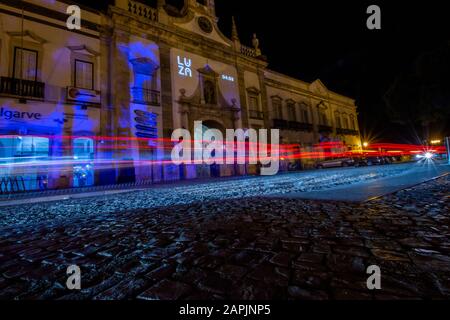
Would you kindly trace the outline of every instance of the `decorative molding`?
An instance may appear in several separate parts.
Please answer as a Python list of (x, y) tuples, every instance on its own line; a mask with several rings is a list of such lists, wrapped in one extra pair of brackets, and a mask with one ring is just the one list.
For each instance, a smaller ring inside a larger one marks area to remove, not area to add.
[(283, 101), (283, 98), (278, 95), (272, 95), (270, 98), (273, 100), (279, 100), (280, 102)]
[(258, 95), (262, 94), (261, 93), (261, 91), (257, 88), (253, 86), (251, 87), (246, 88), (247, 92), (251, 94)]
[(11, 37), (15, 38), (28, 37), (32, 39), (33, 41), (38, 43), (42, 45), (43, 44), (47, 43), (48, 41), (41, 37), (37, 35), (33, 32), (28, 30), (23, 31), (25, 32), (7, 32), (7, 34)]
[(133, 66), (134, 71), (138, 74), (142, 74), (152, 76), (156, 70), (158, 70), (160, 66), (155, 63), (152, 59), (145, 57), (141, 57), (139, 58), (131, 59), (130, 62)]
[(203, 75), (210, 76), (219, 77), (219, 74), (212, 69), (209, 65), (207, 65), (203, 68), (197, 69), (198, 72)]
[(295, 106), (296, 102), (296, 101), (291, 98), (290, 98), (285, 101), (287, 105), (288, 104), (294, 104)]
[(68, 49), (74, 52), (81, 52), (83, 51), (88, 54), (96, 57), (100, 56), (100, 53), (96, 51), (85, 45), (81, 45), (77, 46), (67, 46)]

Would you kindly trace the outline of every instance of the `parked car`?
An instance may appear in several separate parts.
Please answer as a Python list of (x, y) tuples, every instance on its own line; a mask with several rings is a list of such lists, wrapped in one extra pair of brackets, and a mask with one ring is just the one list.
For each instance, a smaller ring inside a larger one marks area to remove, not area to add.
[(371, 166), (374, 165), (383, 165), (387, 163), (387, 160), (383, 157), (368, 157), (366, 161), (367, 161), (367, 165)]
[(318, 169), (333, 168), (340, 167), (345, 167), (354, 166), (355, 164), (355, 160), (351, 158), (339, 158), (335, 159), (330, 159), (318, 162), (316, 165), (317, 170)]

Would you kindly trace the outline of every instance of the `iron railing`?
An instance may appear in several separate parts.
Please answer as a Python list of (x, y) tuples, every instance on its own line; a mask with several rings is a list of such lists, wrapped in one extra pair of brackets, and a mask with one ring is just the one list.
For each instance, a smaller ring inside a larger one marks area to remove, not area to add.
[(159, 106), (161, 105), (160, 100), (160, 91), (153, 90), (137, 87), (133, 87), (132, 90), (133, 99), (133, 103), (149, 105), (154, 106)]
[(251, 119), (256, 119), (263, 120), (264, 118), (264, 113), (260, 111), (256, 110), (249, 110), (249, 115)]
[(0, 77), (0, 94), (5, 94), (24, 97), (33, 98), (44, 99), (45, 89), (45, 84), (41, 82), (5, 77)]

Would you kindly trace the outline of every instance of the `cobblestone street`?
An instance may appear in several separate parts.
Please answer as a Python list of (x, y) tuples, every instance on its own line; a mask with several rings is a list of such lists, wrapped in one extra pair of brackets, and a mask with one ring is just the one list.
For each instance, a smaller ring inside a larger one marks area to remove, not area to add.
[[(282, 299), (438, 299), (450, 297), (450, 202), (449, 194), (450, 175), (367, 203), (353, 203), (247, 197), (242, 199), (216, 200), (156, 208), (137, 208), (133, 210), (93, 215), (68, 215), (51, 223), (35, 223), (2, 227), (0, 237), (0, 299)], [(80, 266), (82, 273), (82, 290), (77, 293), (66, 290), (66, 268), (73, 264)], [(378, 264), (382, 273), (381, 281), (382, 291), (369, 291), (366, 286), (366, 267)]]

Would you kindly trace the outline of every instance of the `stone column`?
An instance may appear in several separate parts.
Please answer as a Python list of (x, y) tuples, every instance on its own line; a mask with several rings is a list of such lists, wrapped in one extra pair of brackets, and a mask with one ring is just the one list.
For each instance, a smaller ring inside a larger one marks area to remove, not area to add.
[(243, 128), (248, 128), (249, 126), (248, 108), (247, 103), (247, 97), (245, 79), (244, 74), (244, 70), (240, 68), (239, 67), (237, 71), (238, 73), (238, 84), (240, 101), (241, 115), (241, 123)]
[(272, 128), (273, 124), (271, 122), (271, 118), (270, 120), (268, 101), (267, 92), (265, 84), (265, 80), (264, 71), (262, 70), (258, 70), (258, 75), (260, 86), (261, 94), (260, 92), (261, 98), (262, 110), (264, 114), (264, 118), (265, 128), (269, 129)]
[[(138, 146), (135, 140), (131, 140), (131, 124), (130, 101), (130, 80), (131, 75), (129, 65), (129, 44), (130, 30), (115, 29), (113, 33), (112, 42), (112, 57), (110, 73), (112, 85), (112, 105), (114, 109), (113, 117), (115, 135), (118, 138), (114, 145), (113, 158), (117, 160), (125, 160), (137, 159), (139, 155)], [(133, 167), (127, 168), (127, 175), (123, 174), (125, 170), (117, 169), (118, 182), (132, 182), (129, 178), (132, 174)]]
[(163, 132), (164, 138), (170, 138), (172, 133), (174, 129), (173, 116), (172, 84), (171, 70), (171, 66), (170, 47), (164, 44), (160, 44), (160, 58), (161, 64), (160, 68), (161, 78), (161, 95), (163, 119)]
[[(114, 141), (111, 139), (115, 136), (114, 115), (114, 107), (112, 83), (113, 83), (112, 70), (113, 67), (112, 58), (114, 56), (112, 42), (112, 29), (105, 27), (100, 30), (100, 80), (101, 99), (100, 122), (99, 134), (101, 138), (96, 140), (95, 155), (95, 159), (112, 161), (114, 150)], [(94, 166), (95, 174), (95, 185), (101, 185), (112, 184), (116, 182), (116, 177), (115, 170), (107, 170), (99, 171)]]

